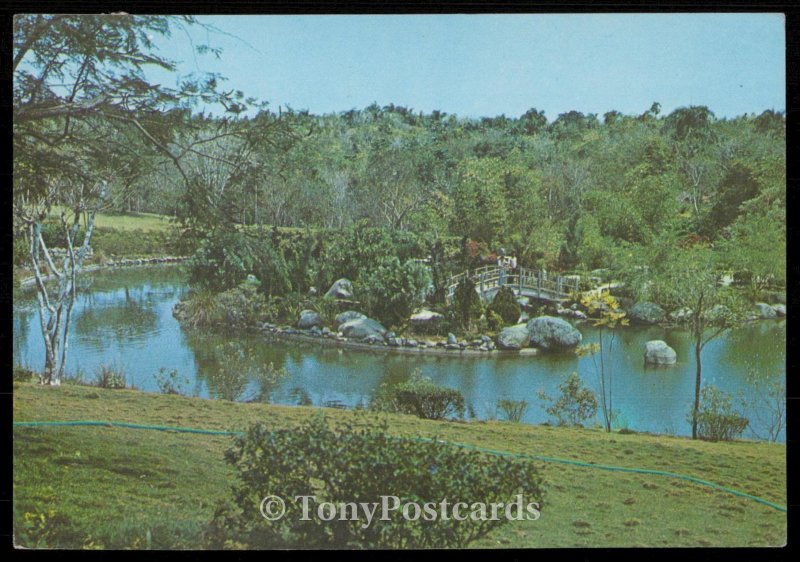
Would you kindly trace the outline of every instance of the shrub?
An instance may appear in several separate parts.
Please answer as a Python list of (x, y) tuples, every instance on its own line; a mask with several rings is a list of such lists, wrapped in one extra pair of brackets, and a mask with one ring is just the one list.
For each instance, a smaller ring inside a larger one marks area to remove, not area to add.
[(486, 318), (486, 325), (489, 330), (493, 332), (500, 331), (504, 327), (506, 323), (502, 317), (498, 313), (494, 311), (487, 311)]
[(187, 298), (180, 302), (176, 309), (177, 315), (181, 322), (192, 328), (205, 327), (218, 323), (221, 319), (222, 313), (218, 305), (216, 293), (207, 289), (201, 288), (191, 292)]
[(258, 292), (259, 282), (252, 280), (246, 280), (234, 288), (220, 293), (216, 298), (217, 310), (224, 315), (224, 319), (229, 325), (240, 326), (250, 325), (262, 318), (263, 312), (267, 307), (267, 302), (265, 296)]
[(498, 411), (502, 413), (506, 420), (517, 423), (521, 421), (529, 405), (527, 401), (523, 400), (518, 400), (502, 399), (498, 401), (496, 406)]
[(319, 314), (324, 324), (329, 327), (335, 327), (336, 325), (335, 317), (339, 312), (339, 305), (335, 298), (323, 296), (314, 300), (312, 305), (312, 309)]
[(122, 389), (126, 388), (126, 378), (123, 372), (115, 367), (106, 365), (103, 365), (97, 370), (95, 380), (95, 385), (101, 388), (112, 389)]
[[(697, 433), (700, 438), (713, 441), (724, 440), (732, 440), (741, 435), (749, 424), (749, 420), (733, 409), (732, 396), (712, 385), (705, 385), (701, 391), (701, 398), (697, 421)], [(692, 413), (690, 409), (687, 420), (691, 423)]]
[[(331, 428), (321, 414), (298, 427), (273, 431), (264, 423), (251, 426), (226, 454), (226, 459), (238, 472), (238, 482), (233, 491), (233, 501), (219, 507), (207, 529), (206, 537), (209, 548), (234, 547), (251, 549), (302, 548), (430, 548), (463, 547), (507, 522), (504, 511), (507, 504), (512, 517), (537, 519), (543, 495), (541, 478), (533, 463), (464, 449), (435, 439), (428, 440), (391, 437), (386, 421), (374, 426), (362, 416), (356, 423), (343, 423)], [(285, 501), (286, 511), (282, 518), (272, 521), (262, 517), (259, 508), (264, 497), (278, 495)], [(475, 502), (485, 503), (487, 510), (463, 521), (452, 518), (452, 504), (465, 501), (470, 510)], [(318, 515), (322, 502), (328, 502), (340, 510), (359, 514), (349, 519), (334, 516), (331, 521), (323, 521)], [(403, 517), (402, 508), (408, 502), (429, 507), (437, 517)], [(376, 505), (374, 516), (369, 521), (357, 504)], [(439, 516), (443, 499), (448, 499), (448, 518)], [(307, 496), (308, 517), (303, 518), (303, 501), (298, 496)], [(398, 506), (383, 518), (383, 502), (389, 507)], [(503, 502), (493, 519), (490, 507)], [(535, 504), (535, 511), (526, 511), (526, 504)]]
[(511, 288), (503, 286), (496, 294), (492, 302), (487, 308), (487, 317), (489, 312), (493, 312), (499, 315), (505, 324), (515, 324), (521, 315), (521, 309)]
[(572, 373), (565, 381), (558, 386), (560, 394), (556, 400), (541, 392), (539, 394), (540, 399), (552, 404), (545, 409), (548, 414), (554, 417), (559, 425), (580, 425), (585, 421), (595, 416), (598, 406), (595, 394), (584, 385), (577, 373)]
[(34, 377), (35, 373), (29, 369), (19, 366), (14, 366), (12, 374), (13, 376), (13, 381), (22, 382), (29, 382)]
[(473, 281), (467, 277), (460, 281), (456, 287), (451, 308), (451, 312), (457, 325), (466, 330), (471, 330), (473, 326), (473, 322), (481, 316), (483, 309), (481, 301)]
[(465, 402), (463, 395), (457, 390), (436, 385), (428, 377), (423, 377), (417, 368), (412, 374), (408, 381), (387, 389), (385, 388), (377, 394), (370, 405), (372, 410), (412, 414), (425, 419), (433, 419), (437, 420), (452, 417), (464, 418)]
[(187, 378), (179, 375), (178, 371), (175, 368), (169, 371), (165, 368), (160, 368), (158, 373), (154, 375), (158, 387), (162, 394), (179, 395), (185, 395), (185, 387), (189, 382)]
[(365, 304), (370, 316), (375, 318), (388, 325), (395, 325), (406, 320), (416, 307), (422, 304), (431, 286), (430, 272), (426, 266), (413, 260), (408, 260), (402, 263), (395, 257), (386, 258), (375, 270), (370, 272), (356, 284), (356, 291)]

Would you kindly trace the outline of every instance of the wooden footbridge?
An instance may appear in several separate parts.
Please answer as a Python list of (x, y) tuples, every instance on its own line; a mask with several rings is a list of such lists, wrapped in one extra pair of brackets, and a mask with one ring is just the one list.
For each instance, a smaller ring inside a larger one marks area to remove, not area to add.
[[(502, 286), (506, 286), (513, 290), (515, 296), (524, 296), (534, 299), (552, 302), (560, 302), (568, 300), (581, 293), (581, 275), (559, 275), (549, 274), (543, 270), (533, 270), (525, 268), (520, 268), (513, 270), (497, 266), (486, 266), (453, 276), (449, 280), (447, 290), (447, 298), (448, 302), (452, 300), (457, 286), (467, 275), (474, 282), (476, 290), (483, 300), (490, 301)], [(587, 279), (594, 287), (600, 285), (600, 278), (591, 277)]]

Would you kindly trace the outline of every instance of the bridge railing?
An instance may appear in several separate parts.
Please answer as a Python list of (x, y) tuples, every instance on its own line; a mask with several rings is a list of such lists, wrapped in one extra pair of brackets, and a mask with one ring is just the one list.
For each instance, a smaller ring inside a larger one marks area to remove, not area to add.
[(447, 294), (447, 299), (452, 300), (457, 286), (467, 275), (474, 282), (477, 292), (483, 297), (488, 291), (505, 286), (514, 290), (516, 294), (533, 293), (539, 298), (550, 300), (563, 300), (569, 298), (572, 293), (579, 292), (581, 277), (577, 275), (565, 276), (548, 274), (545, 270), (539, 271), (521, 267), (513, 272), (497, 266), (485, 266), (469, 272), (465, 272), (451, 277), (448, 283)]

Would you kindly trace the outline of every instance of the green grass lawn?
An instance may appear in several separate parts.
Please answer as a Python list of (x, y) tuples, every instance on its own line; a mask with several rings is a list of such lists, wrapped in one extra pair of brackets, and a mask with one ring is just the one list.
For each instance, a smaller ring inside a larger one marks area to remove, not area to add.
[[(228, 497), (236, 476), (222, 458), (232, 438), (115, 428), (79, 427), (71, 428), (14, 428), (14, 488), (15, 528), (29, 528), (28, 538), (45, 528), (51, 543), (64, 547), (198, 548), (203, 527), (211, 519), (216, 502)], [(780, 546), (786, 541), (786, 514), (759, 503), (677, 479), (659, 476), (612, 472), (539, 462), (546, 484), (546, 496), (539, 521), (510, 522), (473, 545), (479, 547), (748, 546)], [(667, 436), (608, 433), (592, 429), (560, 428), (491, 421), (450, 422), (422, 420), (411, 416), (389, 415), (390, 426), (397, 435), (432, 436), (494, 449), (629, 467), (652, 468), (695, 476), (786, 505), (785, 446), (753, 442), (712, 443)], [(316, 413), (318, 408), (237, 403), (76, 386), (48, 388), (26, 383), (14, 383), (14, 420), (106, 420), (240, 431), (258, 420), (276, 427), (292, 427)], [(352, 418), (352, 411), (325, 409), (330, 419)], [(37, 546), (18, 540), (20, 546)]]
[[(174, 224), (168, 216), (150, 213), (106, 213), (100, 212), (96, 214), (95, 226), (102, 228), (111, 228), (123, 231), (162, 231), (174, 227)], [(49, 215), (56, 219), (60, 214), (61, 208), (55, 205)]]

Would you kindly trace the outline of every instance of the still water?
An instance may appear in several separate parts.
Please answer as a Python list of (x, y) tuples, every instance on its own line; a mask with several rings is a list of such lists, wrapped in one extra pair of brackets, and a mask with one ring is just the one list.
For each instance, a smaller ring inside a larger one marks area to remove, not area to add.
[[(177, 265), (128, 269), (83, 275), (83, 287), (74, 308), (67, 373), (92, 381), (100, 365), (111, 365), (125, 373), (128, 384), (145, 391), (159, 392), (156, 374), (162, 369), (178, 371), (184, 393), (201, 397), (249, 400), (259, 394), (258, 371), (270, 363), (289, 372), (271, 392), (273, 403), (296, 404), (301, 394), (316, 405), (355, 405), (368, 402), (381, 385), (402, 383), (416, 368), (439, 384), (461, 390), (475, 418), (495, 418), (497, 400), (507, 398), (530, 403), (522, 421), (541, 424), (549, 418), (537, 393), (541, 390), (555, 397), (558, 384), (574, 371), (593, 389), (599, 388), (596, 370), (591, 357), (561, 356), (517, 356), (513, 354), (478, 358), (437, 357), (365, 352), (283, 342), (267, 342), (262, 336), (242, 333), (213, 333), (184, 330), (172, 316), (172, 307), (187, 290), (185, 273)], [(686, 418), (694, 392), (694, 352), (686, 331), (656, 327), (638, 328), (617, 329), (609, 366), (613, 381), (613, 408), (619, 412), (617, 426), (643, 431), (684, 435), (691, 433)], [(739, 328), (709, 343), (703, 354), (704, 380), (736, 396), (748, 396), (751, 402), (758, 393), (747, 377), (755, 376), (767, 381), (786, 379), (786, 321), (761, 321)], [(14, 296), (14, 363), (39, 371), (43, 366), (43, 344), (38, 325), (38, 312), (31, 292)], [(643, 367), (644, 342), (661, 338), (677, 351), (679, 364), (672, 367), (655, 369)], [(744, 410), (756, 433), (763, 433), (764, 426), (752, 405)], [(586, 343), (597, 342), (598, 332), (586, 323), (579, 326)]]

